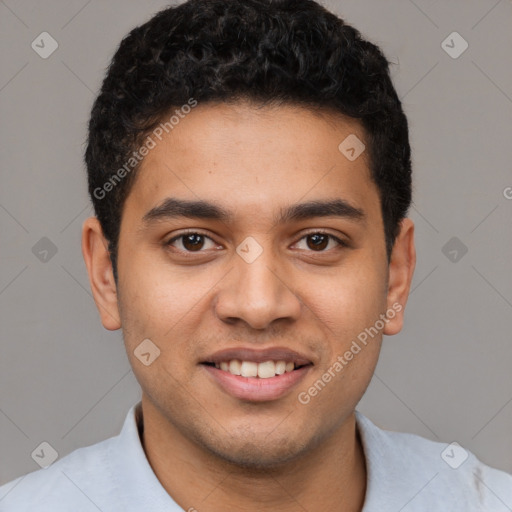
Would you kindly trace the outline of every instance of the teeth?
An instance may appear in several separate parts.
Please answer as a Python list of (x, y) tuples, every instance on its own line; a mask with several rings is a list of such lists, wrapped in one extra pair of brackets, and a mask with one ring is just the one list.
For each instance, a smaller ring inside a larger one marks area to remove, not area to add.
[(231, 360), (229, 364), (229, 372), (234, 375), (241, 375), (241, 362), (238, 360)]
[(254, 362), (244, 361), (243, 361), (241, 365), (241, 376), (246, 377), (256, 377), (258, 373), (258, 364)]
[(235, 375), (251, 378), (258, 377), (264, 379), (273, 377), (277, 375), (281, 375), (286, 372), (290, 372), (294, 370), (295, 366), (294, 362), (286, 362), (282, 360), (276, 361), (271, 360), (260, 363), (249, 361), (242, 361), (234, 359), (230, 361), (224, 361), (219, 363), (215, 363), (215, 367), (217, 368)]
[(275, 371), (276, 375), (280, 375), (285, 373), (286, 369), (286, 363), (283, 361), (277, 361), (275, 364)]
[(268, 362), (259, 363), (257, 373), (258, 371), (258, 377), (263, 378), (267, 378), (274, 377), (275, 375), (275, 363), (272, 361), (266, 361)]

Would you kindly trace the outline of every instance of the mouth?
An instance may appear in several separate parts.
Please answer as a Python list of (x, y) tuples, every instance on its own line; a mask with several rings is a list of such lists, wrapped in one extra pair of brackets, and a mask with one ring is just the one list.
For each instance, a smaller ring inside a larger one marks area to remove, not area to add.
[(276, 361), (270, 360), (259, 363), (252, 361), (242, 361), (237, 359), (233, 359), (228, 361), (221, 361), (220, 363), (208, 362), (201, 363), (207, 366), (214, 367), (232, 375), (248, 378), (268, 379), (294, 371), (309, 365), (312, 363), (300, 365), (291, 361), (278, 360)]
[(221, 390), (233, 397), (243, 400), (260, 402), (264, 401), (275, 400), (289, 393), (314, 365), (307, 357), (287, 349), (274, 348), (274, 349), (256, 351), (252, 349), (237, 349), (219, 352), (200, 363)]

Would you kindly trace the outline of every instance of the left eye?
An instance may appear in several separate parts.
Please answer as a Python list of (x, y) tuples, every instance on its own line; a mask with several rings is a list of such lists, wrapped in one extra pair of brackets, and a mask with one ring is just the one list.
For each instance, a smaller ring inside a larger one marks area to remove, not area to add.
[(300, 241), (306, 240), (307, 249), (310, 249), (316, 252), (324, 252), (329, 245), (329, 241), (334, 241), (337, 246), (344, 246), (346, 245), (343, 241), (336, 237), (330, 234), (326, 233), (319, 232), (317, 233), (311, 233), (303, 237)]

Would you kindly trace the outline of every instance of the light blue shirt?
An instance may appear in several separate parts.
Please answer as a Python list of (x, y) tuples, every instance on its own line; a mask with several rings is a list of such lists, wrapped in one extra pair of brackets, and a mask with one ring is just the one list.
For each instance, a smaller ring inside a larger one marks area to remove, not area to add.
[[(357, 426), (361, 436), (368, 474), (367, 491), (363, 512), (512, 512), (512, 475), (486, 466), (471, 453), (458, 446), (434, 442), (415, 435), (382, 430), (360, 413), (356, 412)], [(0, 512), (133, 512), (150, 511), (181, 512), (182, 510), (162, 487), (148, 462), (140, 440), (138, 428), (142, 419), (140, 402), (130, 409), (120, 434), (88, 447), (78, 449), (47, 467), (18, 478), (0, 487)]]

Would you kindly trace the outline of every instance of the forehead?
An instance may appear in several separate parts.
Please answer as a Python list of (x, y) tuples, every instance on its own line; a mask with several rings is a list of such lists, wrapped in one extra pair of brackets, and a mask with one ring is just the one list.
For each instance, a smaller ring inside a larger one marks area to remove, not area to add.
[[(370, 177), (368, 156), (364, 146), (365, 134), (359, 122), (331, 113), (294, 106), (260, 107), (246, 103), (199, 105), (178, 121), (168, 133), (164, 132), (159, 138), (150, 133), (155, 145), (143, 160), (125, 205), (126, 209), (137, 210), (138, 218), (142, 219), (150, 209), (154, 208), (170, 197), (192, 200), (207, 200), (220, 206), (233, 217), (249, 213), (262, 219), (266, 217), (274, 219), (282, 206), (306, 201), (343, 199), (351, 205), (368, 213), (379, 215), (378, 192)], [(354, 160), (354, 152), (361, 152)]]

